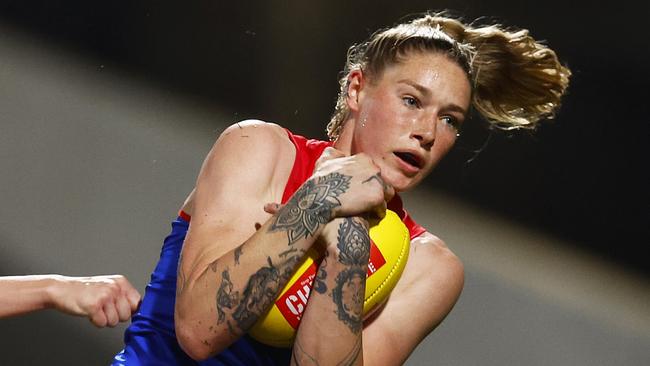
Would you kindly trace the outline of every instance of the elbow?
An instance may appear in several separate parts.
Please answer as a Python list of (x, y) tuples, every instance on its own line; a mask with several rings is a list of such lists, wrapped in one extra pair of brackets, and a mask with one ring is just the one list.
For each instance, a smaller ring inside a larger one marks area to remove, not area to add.
[(183, 304), (182, 297), (178, 297), (176, 303), (174, 317), (174, 324), (177, 341), (182, 350), (191, 358), (196, 361), (200, 361), (209, 358), (213, 353), (210, 345), (210, 341), (206, 339), (206, 335), (201, 332), (200, 325), (201, 322), (191, 318), (191, 313), (186, 310), (183, 306), (178, 306)]
[(191, 358), (196, 361), (200, 361), (205, 360), (219, 353), (229, 346), (233, 342), (223, 330), (215, 324), (211, 326), (204, 321), (199, 320), (192, 316), (190, 311), (183, 312), (177, 305), (175, 312), (175, 319), (174, 324), (177, 341), (182, 350)]
[(189, 326), (188, 326), (182, 322), (176, 321), (175, 326), (176, 335), (178, 343), (182, 350), (191, 358), (196, 361), (201, 361), (210, 357), (213, 353), (210, 348), (207, 340), (201, 341), (200, 335)]

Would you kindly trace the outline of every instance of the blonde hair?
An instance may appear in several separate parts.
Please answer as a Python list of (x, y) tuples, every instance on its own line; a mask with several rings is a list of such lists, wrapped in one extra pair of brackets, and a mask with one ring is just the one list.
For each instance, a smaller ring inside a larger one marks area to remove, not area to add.
[(530, 37), (527, 30), (510, 31), (498, 25), (492, 25), (476, 27), (440, 13), (425, 15), (408, 22), (375, 32), (366, 42), (350, 47), (340, 83), (340, 90), (334, 112), (327, 126), (327, 133), (332, 141), (337, 138), (349, 113), (346, 101), (349, 73), (354, 70), (361, 70), (372, 79), (380, 77), (385, 67), (401, 62), (412, 51), (426, 51), (444, 54), (454, 61), (465, 71), (472, 86), (472, 105), (493, 127), (503, 129), (534, 129), (540, 120), (553, 118), (560, 104), (561, 99), (569, 84), (570, 70), (560, 63), (554, 51)]

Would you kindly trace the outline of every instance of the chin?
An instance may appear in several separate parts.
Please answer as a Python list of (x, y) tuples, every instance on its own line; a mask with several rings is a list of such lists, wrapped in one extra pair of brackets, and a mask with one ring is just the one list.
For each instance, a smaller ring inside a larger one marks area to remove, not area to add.
[(386, 182), (393, 187), (396, 192), (403, 192), (408, 191), (415, 187), (420, 181), (415, 179), (401, 176), (396, 179), (392, 177), (385, 177)]

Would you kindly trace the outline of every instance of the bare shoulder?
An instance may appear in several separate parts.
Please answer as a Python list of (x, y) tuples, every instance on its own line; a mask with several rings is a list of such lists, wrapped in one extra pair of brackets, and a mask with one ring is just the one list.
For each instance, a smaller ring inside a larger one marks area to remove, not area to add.
[(411, 241), (410, 255), (406, 267), (398, 285), (401, 289), (395, 288), (398, 290), (412, 292), (420, 296), (434, 296), (439, 302), (439, 311), (445, 315), (453, 306), (460, 295), (464, 284), (464, 267), (460, 259), (446, 244), (443, 240), (429, 232), (425, 232)]
[(288, 137), (286, 130), (279, 125), (258, 120), (242, 120), (231, 125), (224, 129), (214, 143), (204, 160), (196, 182), (196, 186), (183, 204), (183, 210), (192, 216), (197, 202), (197, 191), (206, 191), (212, 196), (227, 196), (238, 192), (255, 196), (272, 200), (278, 195), (274, 192), (285, 182), (295, 159), (295, 149)]
[(442, 239), (428, 232), (426, 232), (411, 241), (411, 252), (412, 256), (409, 261), (415, 266), (424, 265), (423, 271), (427, 268), (438, 271), (442, 270), (445, 272), (449, 271), (449, 275), (453, 275), (457, 276), (463, 274), (463, 265), (460, 259), (446, 244)]
[(244, 120), (231, 125), (223, 131), (208, 154), (201, 170), (199, 181), (220, 182), (221, 185), (228, 182), (234, 183), (233, 187), (240, 189), (239, 183), (244, 183), (248, 188), (266, 190), (283, 185), (290, 172), (295, 156), (295, 148), (289, 139), (285, 130), (277, 124), (256, 120)]
[(227, 127), (220, 135), (215, 143), (215, 147), (232, 147), (240, 149), (254, 144), (257, 148), (248, 152), (253, 153), (257, 151), (264, 152), (265, 149), (278, 149), (290, 147), (291, 143), (287, 137), (285, 129), (276, 124), (254, 119), (250, 119), (237, 122)]

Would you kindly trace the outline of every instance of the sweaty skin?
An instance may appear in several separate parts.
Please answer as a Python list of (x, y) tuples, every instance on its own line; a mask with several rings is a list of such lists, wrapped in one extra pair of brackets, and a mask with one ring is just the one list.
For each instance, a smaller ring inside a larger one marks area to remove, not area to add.
[[(456, 138), (456, 126), (464, 120), (469, 104), (470, 86), (462, 69), (443, 55), (429, 53), (413, 53), (402, 62), (388, 67), (376, 80), (369, 80), (359, 69), (350, 73), (347, 103), (351, 113), (333, 147), (325, 150), (312, 175), (283, 207), (271, 216), (262, 209), (267, 202), (280, 202), (295, 156), (295, 151), (284, 130), (276, 125), (253, 121), (232, 126), (223, 133), (205, 160), (194, 191), (182, 209), (193, 216), (179, 266), (178, 295), (175, 312), (176, 328), (179, 344), (193, 359), (204, 359), (221, 351), (246, 332), (275, 298), (288, 279), (295, 265), (308, 249), (318, 241), (325, 246), (328, 256), (319, 269), (320, 290), (312, 292), (294, 344), (293, 363), (396, 365), (403, 363), (415, 347), (450, 311), (462, 289), (463, 277), (462, 264), (437, 237), (426, 233), (412, 241), (410, 258), (399, 282), (383, 307), (364, 325), (361, 315), (368, 252), (367, 225), (363, 215), (381, 215), (394, 191), (405, 191), (417, 185), (450, 149)], [(412, 314), (418, 314), (418, 322), (412, 322)]]

